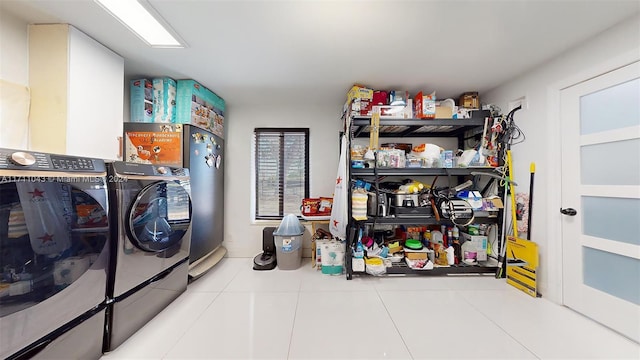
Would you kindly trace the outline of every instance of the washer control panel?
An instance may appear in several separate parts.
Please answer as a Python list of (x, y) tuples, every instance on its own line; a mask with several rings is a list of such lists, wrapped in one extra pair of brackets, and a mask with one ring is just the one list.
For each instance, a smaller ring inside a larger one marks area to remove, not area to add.
[(0, 169), (15, 170), (59, 171), (70, 172), (83, 172), (100, 173), (105, 171), (105, 165), (102, 159), (74, 156), (60, 155), (31, 151), (26, 151), (0, 148)]
[(93, 159), (76, 157), (58, 156), (51, 155), (52, 166), (56, 169), (73, 170), (94, 170), (94, 164)]

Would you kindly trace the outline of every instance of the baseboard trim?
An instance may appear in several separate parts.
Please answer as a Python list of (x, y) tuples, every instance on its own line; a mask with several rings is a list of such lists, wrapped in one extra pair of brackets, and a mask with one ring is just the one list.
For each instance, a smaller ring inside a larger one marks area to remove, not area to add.
[(227, 253), (226, 247), (220, 246), (214, 250), (197, 261), (189, 266), (189, 279), (192, 280), (197, 278), (201, 276), (209, 270), (219, 262)]

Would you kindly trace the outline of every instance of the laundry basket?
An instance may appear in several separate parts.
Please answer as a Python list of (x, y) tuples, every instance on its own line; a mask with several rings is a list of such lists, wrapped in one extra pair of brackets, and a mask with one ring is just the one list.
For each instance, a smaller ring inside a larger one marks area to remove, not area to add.
[(294, 270), (300, 268), (302, 257), (302, 237), (305, 229), (300, 223), (297, 217), (292, 214), (288, 214), (283, 219), (280, 225), (273, 234), (276, 251), (276, 259), (278, 268), (282, 270)]

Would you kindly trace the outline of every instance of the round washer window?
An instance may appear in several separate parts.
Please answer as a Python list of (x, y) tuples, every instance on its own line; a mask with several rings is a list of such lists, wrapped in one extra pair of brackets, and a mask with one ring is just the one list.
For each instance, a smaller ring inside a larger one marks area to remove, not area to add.
[(186, 190), (178, 182), (158, 182), (145, 187), (139, 194), (129, 210), (127, 229), (132, 242), (142, 250), (152, 252), (160, 252), (172, 247), (181, 241), (188, 229), (191, 219), (191, 200)]

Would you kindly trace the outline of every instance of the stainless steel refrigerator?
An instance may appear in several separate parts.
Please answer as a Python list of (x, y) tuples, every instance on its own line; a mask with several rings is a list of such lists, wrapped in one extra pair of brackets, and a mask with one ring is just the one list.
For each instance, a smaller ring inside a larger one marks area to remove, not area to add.
[(186, 167), (190, 169), (192, 205), (192, 231), (189, 278), (197, 278), (215, 265), (227, 252), (222, 245), (224, 232), (224, 139), (202, 128), (186, 124), (154, 123), (124, 123), (123, 152), (124, 160), (128, 162), (147, 163), (170, 166)]

